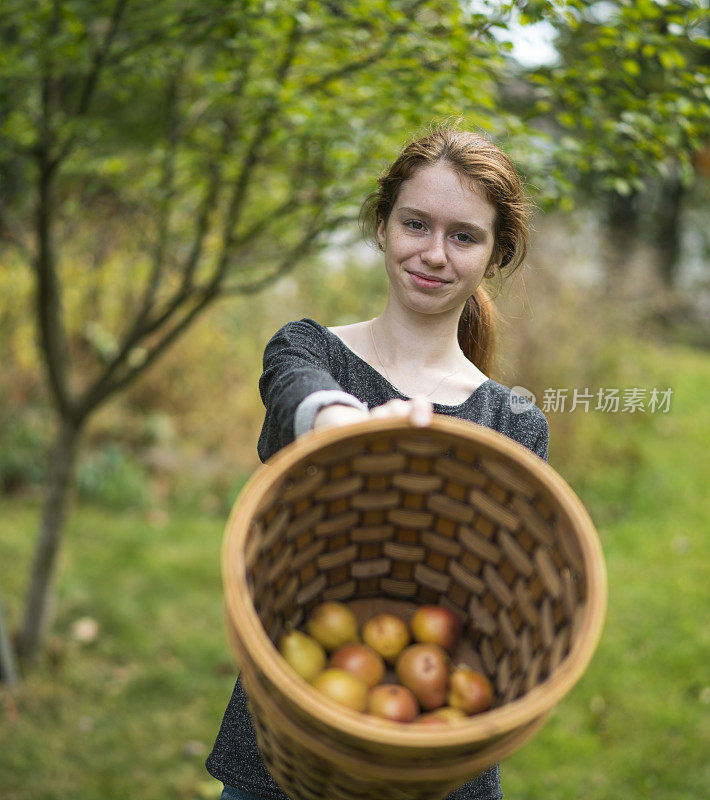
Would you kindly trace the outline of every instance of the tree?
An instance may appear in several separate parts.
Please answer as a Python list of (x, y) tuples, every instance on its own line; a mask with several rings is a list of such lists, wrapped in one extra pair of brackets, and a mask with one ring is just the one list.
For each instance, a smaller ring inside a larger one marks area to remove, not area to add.
[(530, 22), (545, 16), (557, 30), (556, 45), (561, 57), (558, 64), (536, 70), (529, 76), (538, 88), (537, 104), (529, 117), (553, 121), (561, 146), (556, 149), (551, 179), (560, 190), (604, 199), (608, 273), (613, 281), (620, 273), (641, 229), (642, 212), (653, 221), (649, 233), (659, 257), (658, 272), (668, 287), (672, 286), (679, 247), (680, 205), (684, 192), (694, 181), (693, 159), (710, 138), (710, 9), (706, 0), (654, 0), (602, 2), (595, 0), (578, 0), (563, 4), (539, 2), (525, 4)]
[[(352, 220), (383, 152), (389, 152), (405, 131), (455, 109), (482, 126), (493, 116), (495, 77), (505, 66), (492, 34), (492, 19), (466, 14), (455, 2), (418, 0), (319, 3), (308, 0), (202, 0), (40, 0), (4, 3), (0, 15), (1, 174), (14, 177), (0, 196), (1, 237), (25, 256), (35, 277), (37, 336), (57, 425), (18, 651), (29, 663), (36, 659), (47, 626), (50, 594), (82, 432), (97, 409), (132, 383), (220, 297), (259, 292), (312, 255), (344, 220)], [(72, 259), (86, 263), (88, 296), (67, 298), (77, 287), (65, 285), (64, 266)], [(122, 325), (110, 330), (102, 311), (120, 301)]]

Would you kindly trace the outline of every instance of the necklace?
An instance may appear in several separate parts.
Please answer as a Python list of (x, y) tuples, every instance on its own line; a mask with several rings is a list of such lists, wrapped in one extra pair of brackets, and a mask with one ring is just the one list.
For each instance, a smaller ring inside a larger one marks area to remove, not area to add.
[[(378, 350), (374, 335), (374, 319), (371, 319), (369, 327), (372, 341), (376, 356), (377, 356), (378, 360), (384, 371), (388, 381), (393, 386), (395, 385), (391, 379)], [(441, 380), (436, 385), (429, 393), (422, 396), (427, 397), (433, 395), (446, 379), (459, 372), (459, 368), (457, 368), (443, 376)]]

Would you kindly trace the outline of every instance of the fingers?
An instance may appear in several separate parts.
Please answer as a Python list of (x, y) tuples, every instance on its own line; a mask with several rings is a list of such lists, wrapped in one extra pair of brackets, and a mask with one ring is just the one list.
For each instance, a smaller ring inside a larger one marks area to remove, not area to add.
[(425, 427), (432, 421), (433, 415), (433, 403), (424, 397), (414, 397), (409, 404), (410, 408), (409, 413), (409, 417), (412, 424), (416, 427)]
[(407, 401), (399, 399), (394, 399), (374, 408), (370, 410), (371, 417), (381, 418), (392, 417), (408, 417), (412, 425), (416, 427), (424, 427), (431, 422), (433, 415), (433, 407), (432, 402), (423, 397), (417, 397)]
[(367, 411), (352, 407), (338, 404), (331, 404), (318, 411), (314, 419), (312, 427), (315, 429), (352, 424), (367, 418)]
[(402, 416), (407, 416), (408, 410), (408, 402), (400, 399), (393, 399), (379, 406), (377, 406), (370, 410), (370, 415), (378, 418)]

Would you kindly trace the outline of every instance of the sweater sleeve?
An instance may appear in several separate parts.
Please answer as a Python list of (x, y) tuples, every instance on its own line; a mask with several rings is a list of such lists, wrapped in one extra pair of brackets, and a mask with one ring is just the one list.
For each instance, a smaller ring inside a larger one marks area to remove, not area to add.
[(542, 426), (539, 434), (532, 449), (539, 457), (548, 462), (549, 427), (549, 425), (545, 416), (541, 414), (542, 420)]
[(333, 376), (327, 343), (321, 331), (308, 319), (288, 323), (276, 332), (266, 346), (263, 358), (263, 372), (259, 381), (260, 394), (265, 407), (265, 417), (257, 447), (259, 457), (263, 462), (280, 449), (293, 441), (296, 435), (294, 425), (297, 409), (308, 396), (316, 392), (327, 391), (343, 393), (343, 389)]
[(300, 402), (296, 410), (294, 420), (294, 436), (297, 437), (312, 429), (317, 414), (322, 408), (334, 404), (346, 405), (367, 411), (367, 406), (355, 397), (342, 391), (332, 390), (319, 390), (310, 394)]

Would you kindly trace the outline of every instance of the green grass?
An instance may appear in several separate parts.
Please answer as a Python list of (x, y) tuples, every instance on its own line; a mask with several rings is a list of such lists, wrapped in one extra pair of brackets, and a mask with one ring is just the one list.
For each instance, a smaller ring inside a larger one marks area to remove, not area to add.
[[(73, 513), (62, 554), (57, 593), (57, 614), (46, 657), (15, 694), (13, 708), (7, 692), (0, 729), (0, 796), (5, 800), (36, 800), (127, 798), (218, 798), (221, 786), (204, 771), (203, 761), (215, 737), (236, 673), (225, 643), (219, 559), (223, 522), (218, 519), (177, 517), (151, 524), (146, 514), (118, 513), (82, 506)], [(4, 504), (3, 533), (0, 543), (1, 583), (8, 619), (16, 624), (32, 544), (28, 536), (36, 524), (36, 510), (21, 503)], [(94, 618), (100, 625), (97, 641), (83, 645), (72, 639), (72, 624), (85, 615)]]
[[(607, 622), (599, 648), (584, 678), (558, 706), (544, 730), (502, 765), (503, 788), (510, 800), (553, 798), (592, 800), (651, 797), (666, 800), (690, 800), (703, 796), (709, 784), (710, 718), (710, 628), (707, 623), (710, 551), (706, 491), (710, 430), (710, 359), (699, 350), (645, 346), (635, 362), (650, 386), (674, 386), (672, 412), (632, 420), (622, 415), (586, 415), (579, 423), (579, 460), (557, 468), (571, 479), (599, 527), (608, 567), (610, 592)], [(151, 800), (217, 798), (220, 786), (206, 774), (202, 764), (216, 732), (235, 677), (224, 633), (219, 557), (224, 520), (181, 513), (162, 521), (146, 512), (120, 513), (83, 505), (73, 511), (64, 542), (58, 579), (55, 622), (45, 658), (13, 695), (0, 689), (0, 796), (5, 800)], [(34, 503), (4, 500), (0, 538), (0, 588), (10, 626), (18, 624), (38, 512)], [(81, 645), (71, 637), (74, 622), (85, 615), (96, 619), (101, 629), (95, 642)], [(555, 427), (553, 419), (551, 459), (555, 464)]]
[[(603, 463), (591, 464), (580, 493), (598, 524), (608, 568), (609, 604), (604, 634), (590, 668), (571, 694), (561, 702), (543, 731), (504, 765), (503, 787), (507, 797), (522, 800), (545, 797), (590, 800), (651, 797), (666, 800), (688, 800), (705, 796), (710, 780), (710, 632), (708, 621), (710, 542), (708, 534), (707, 478), (710, 447), (710, 362), (707, 355), (684, 348), (649, 348), (642, 353), (649, 385), (672, 386), (675, 392), (669, 415), (649, 415), (631, 432), (636, 458), (627, 479), (609, 483)], [(607, 413), (608, 425), (603, 435), (616, 438), (631, 435)]]

